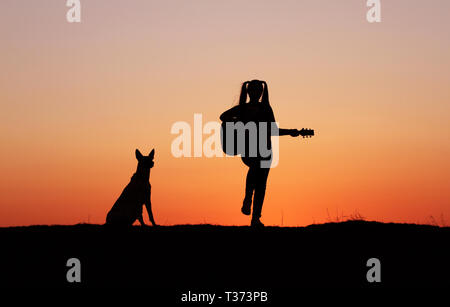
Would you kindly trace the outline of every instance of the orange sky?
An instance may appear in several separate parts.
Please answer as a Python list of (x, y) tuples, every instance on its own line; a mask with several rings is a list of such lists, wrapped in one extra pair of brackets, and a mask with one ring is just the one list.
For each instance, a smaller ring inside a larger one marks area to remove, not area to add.
[(370, 25), (365, 19), (366, 9), (364, 0), (328, 1), (205, 1), (82, 1), (82, 23), (67, 24), (65, 1), (2, 0), (0, 4), (0, 100), (1, 104), (0, 125), (0, 226), (39, 224), (103, 223), (107, 212), (128, 182), (136, 167), (134, 148), (147, 152), (156, 147), (155, 168), (151, 172), (152, 198), (155, 218), (160, 224), (201, 223), (244, 225), (250, 221), (240, 213), (247, 167), (237, 158), (173, 158), (169, 147), (175, 136), (169, 133), (175, 121), (193, 122), (194, 113), (202, 113), (204, 122), (217, 120), (221, 112), (237, 103), (241, 81), (257, 78), (268, 81), (271, 103), (280, 126), (287, 128), (316, 128), (317, 136), (307, 140), (284, 137), (280, 140), (280, 164), (270, 172), (262, 220), (267, 225), (297, 226), (328, 221), (357, 212), (369, 220), (430, 223), (432, 215), (438, 222), (450, 218), (450, 39), (449, 1), (382, 1), (382, 23)]

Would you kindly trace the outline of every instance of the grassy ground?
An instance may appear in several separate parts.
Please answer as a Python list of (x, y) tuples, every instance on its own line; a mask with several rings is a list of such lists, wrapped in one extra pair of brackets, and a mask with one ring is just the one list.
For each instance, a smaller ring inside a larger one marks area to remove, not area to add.
[[(141, 228), (111, 229), (101, 225), (39, 226), (0, 228), (0, 240), (2, 247), (0, 258), (0, 286), (73, 287), (66, 279), (66, 263), (69, 258), (78, 258), (81, 263), (82, 282), (75, 286), (96, 287), (138, 287), (165, 288), (175, 290), (196, 288), (241, 289), (307, 288), (314, 287), (424, 287), (433, 286), (448, 287), (450, 253), (447, 247), (450, 237), (450, 229), (445, 227), (405, 224), (389, 224), (361, 221), (338, 222), (304, 227), (268, 227), (258, 230), (247, 227), (232, 227), (209, 225), (185, 225)], [(381, 283), (369, 283), (366, 278), (367, 262), (371, 258), (378, 258), (381, 263)]]

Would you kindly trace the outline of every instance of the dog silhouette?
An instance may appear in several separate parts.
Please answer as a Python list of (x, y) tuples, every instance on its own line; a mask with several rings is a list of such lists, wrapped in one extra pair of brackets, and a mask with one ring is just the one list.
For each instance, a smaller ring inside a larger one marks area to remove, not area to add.
[(138, 161), (137, 169), (130, 181), (121, 194), (107, 215), (106, 220), (106, 225), (125, 226), (131, 226), (137, 219), (142, 226), (146, 226), (143, 219), (143, 205), (145, 205), (150, 220), (153, 226), (157, 226), (152, 213), (151, 202), (151, 186), (149, 182), (150, 170), (154, 165), (154, 158), (155, 150), (153, 149), (148, 156), (143, 156), (137, 148), (135, 154), (136, 158)]

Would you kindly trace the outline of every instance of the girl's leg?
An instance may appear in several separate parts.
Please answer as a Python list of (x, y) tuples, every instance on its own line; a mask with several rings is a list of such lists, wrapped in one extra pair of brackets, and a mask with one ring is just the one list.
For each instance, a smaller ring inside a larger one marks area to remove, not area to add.
[(252, 220), (257, 220), (261, 217), (261, 213), (264, 199), (265, 195), (267, 180), (270, 168), (258, 168), (256, 172), (255, 189), (254, 197), (253, 202), (253, 209)]
[(246, 215), (250, 215), (251, 211), (251, 206), (252, 202), (253, 192), (255, 188), (256, 174), (257, 173), (255, 168), (253, 167), (249, 167), (249, 168), (246, 179), (245, 196), (243, 203), (242, 210), (241, 208), (242, 213)]

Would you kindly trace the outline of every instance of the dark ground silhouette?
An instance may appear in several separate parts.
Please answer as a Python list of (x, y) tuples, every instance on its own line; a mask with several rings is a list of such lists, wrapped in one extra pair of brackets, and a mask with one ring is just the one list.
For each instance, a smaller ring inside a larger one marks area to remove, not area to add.
[[(450, 252), (447, 246), (450, 238), (450, 229), (431, 226), (354, 221), (292, 228), (268, 227), (261, 229), (204, 225), (147, 227), (136, 226), (118, 231), (101, 225), (40, 226), (0, 228), (0, 241), (2, 245), (0, 256), (0, 286), (63, 287), (131, 287), (166, 288), (175, 296), (184, 289), (234, 289), (239, 292), (250, 289), (271, 290), (282, 288), (331, 287), (450, 287)], [(80, 258), (82, 281), (79, 285), (66, 282), (66, 261), (73, 257)], [(373, 284), (366, 282), (367, 260), (373, 257), (381, 260), (381, 284)]]

